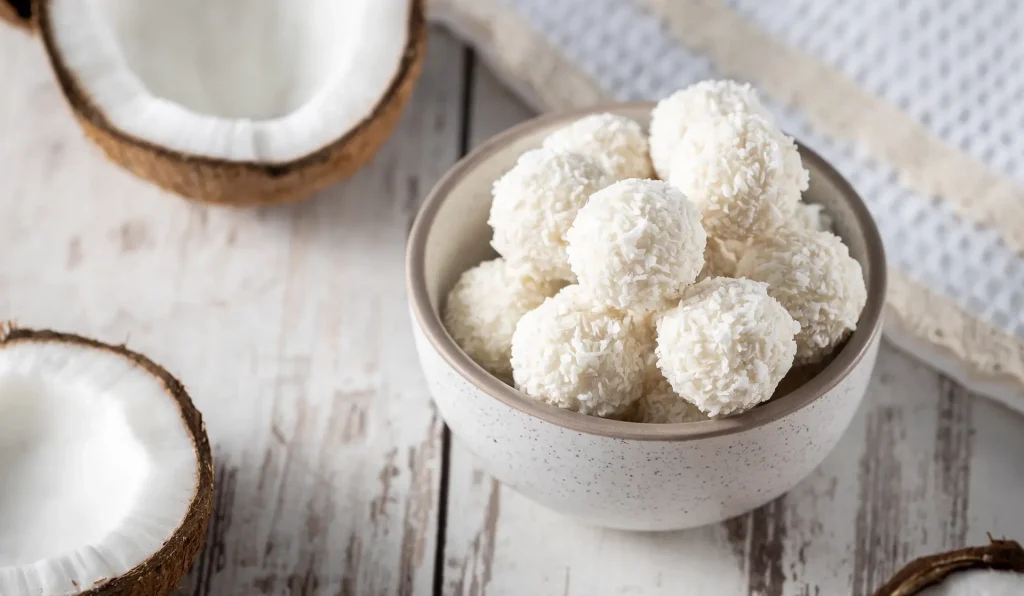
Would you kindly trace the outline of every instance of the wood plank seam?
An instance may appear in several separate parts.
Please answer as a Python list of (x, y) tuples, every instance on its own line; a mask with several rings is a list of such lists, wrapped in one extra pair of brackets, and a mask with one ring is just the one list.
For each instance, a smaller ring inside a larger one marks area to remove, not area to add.
[[(451, 432), (445, 424), (442, 431), (441, 474), (438, 501), (437, 535), (435, 546), (433, 596), (442, 596), (444, 591), (445, 550), (447, 534), (448, 500), (451, 458)], [(461, 103), (460, 110), (460, 133), (458, 155), (460, 159), (470, 151), (471, 119), (471, 107), (473, 99), (473, 83), (476, 70), (476, 55), (468, 45), (464, 50)]]

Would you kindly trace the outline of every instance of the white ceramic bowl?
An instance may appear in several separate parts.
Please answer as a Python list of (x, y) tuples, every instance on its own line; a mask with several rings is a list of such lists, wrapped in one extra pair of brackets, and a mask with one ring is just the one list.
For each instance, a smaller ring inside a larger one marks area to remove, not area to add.
[(811, 175), (806, 201), (821, 204), (834, 219), (836, 230), (863, 268), (869, 297), (856, 331), (828, 367), (804, 385), (744, 414), (720, 420), (674, 424), (643, 424), (601, 419), (554, 408), (533, 399), (492, 377), (465, 355), (444, 330), (439, 314), (445, 295), (463, 271), (495, 255), (489, 245), (491, 231), (487, 224), (492, 182), (513, 166), (520, 153), (539, 146), (547, 133), (590, 112), (609, 111), (628, 116), (647, 126), (652, 103), (633, 103), (539, 117), (500, 134), (458, 163), (437, 185), (426, 200), (412, 228), (408, 246), (407, 279), (416, 345), (431, 394), (452, 432), (474, 453), (483, 467), (503, 483), (546, 507), (597, 525), (632, 530), (667, 530), (701, 526), (741, 514), (780, 496), (809, 474), (837, 444), (863, 398), (879, 345), (886, 280), (885, 259), (880, 237), (869, 213), (850, 185), (820, 157), (801, 146), (802, 158)]

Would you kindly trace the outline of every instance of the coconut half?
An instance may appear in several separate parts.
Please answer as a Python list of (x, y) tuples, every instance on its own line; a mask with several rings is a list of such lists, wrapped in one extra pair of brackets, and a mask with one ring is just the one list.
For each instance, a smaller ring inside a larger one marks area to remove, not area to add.
[(995, 540), (990, 538), (990, 544), (986, 546), (972, 547), (916, 559), (901, 569), (884, 585), (874, 592), (874, 596), (1016, 596), (1024, 593), (1024, 550), (1017, 542), (1010, 540)]
[(32, 0), (0, 0), (0, 19), (20, 27), (28, 29), (31, 25), (31, 4)]
[(212, 506), (213, 472), (209, 445), (201, 418), (181, 384), (151, 360), (122, 348), (71, 335), (6, 327), (0, 330), (0, 595), (129, 594), (149, 595), (168, 593), (186, 573), (203, 544)]
[(114, 0), (37, 0), (38, 25), (57, 80), (85, 132), (113, 161), (166, 189), (194, 199), (223, 204), (267, 204), (301, 199), (333, 182), (350, 175), (371, 158), (394, 128), (421, 68), (426, 36), (423, 0), (149, 0), (145, 2)]

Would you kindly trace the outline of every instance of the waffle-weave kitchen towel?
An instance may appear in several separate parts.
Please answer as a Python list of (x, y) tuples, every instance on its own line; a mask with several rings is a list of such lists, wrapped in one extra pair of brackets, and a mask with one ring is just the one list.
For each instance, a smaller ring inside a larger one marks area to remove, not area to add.
[(818, 151), (848, 178), (868, 204), (879, 225), (891, 266), (885, 332), (889, 340), (976, 390), (1024, 412), (1024, 4), (1014, 0), (931, 0), (868, 2), (824, 0), (431, 0), (431, 14), (473, 45), (507, 84), (540, 111), (576, 107), (611, 99), (657, 99), (700, 79), (729, 78), (753, 83), (786, 130)]

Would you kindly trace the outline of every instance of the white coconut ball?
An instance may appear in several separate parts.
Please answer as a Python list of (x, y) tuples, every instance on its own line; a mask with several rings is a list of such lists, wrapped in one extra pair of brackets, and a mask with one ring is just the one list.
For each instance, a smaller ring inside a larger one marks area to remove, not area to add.
[(765, 235), (792, 219), (802, 191), (808, 187), (808, 171), (803, 168), (795, 143), (762, 117), (741, 113), (734, 113), (693, 124), (676, 147), (672, 160), (670, 181), (694, 201), (704, 216), (703, 222), (708, 234), (721, 240), (744, 240)]
[(713, 117), (738, 112), (756, 114), (771, 122), (772, 116), (759, 100), (756, 91), (749, 85), (727, 80), (711, 80), (700, 82), (681, 90), (658, 102), (651, 115), (650, 136), (650, 154), (654, 169), (662, 180), (668, 180), (671, 172), (671, 162), (674, 149), (692, 124)]
[(767, 284), (745, 279), (712, 278), (701, 281), (687, 289), (679, 305), (663, 314), (657, 321), (657, 364), (675, 392), (710, 417), (725, 416), (745, 411), (769, 399), (782, 379), (792, 366), (796, 349), (794, 338), (800, 327), (780, 303), (767, 294)]
[(617, 182), (595, 193), (580, 211), (567, 234), (569, 262), (580, 287), (598, 302), (616, 308), (647, 312), (664, 308), (667, 302), (678, 300), (684, 288), (693, 282), (703, 266), (706, 239), (699, 210), (679, 191), (663, 181), (630, 179)]
[(464, 272), (447, 296), (443, 319), (446, 328), (457, 344), (476, 362), (493, 375), (511, 384), (512, 379), (511, 352), (512, 337), (518, 320), (525, 314), (538, 306), (547, 298), (556, 294), (565, 284), (561, 281), (540, 278), (528, 269), (514, 268), (501, 258), (484, 262)]
[(647, 136), (639, 124), (633, 120), (622, 116), (606, 113), (587, 116), (550, 134), (543, 143), (543, 147), (554, 151), (573, 152), (593, 158), (617, 180), (632, 178), (653, 178), (653, 171), (649, 155)]
[(832, 227), (832, 219), (822, 205), (807, 203), (800, 201), (797, 205), (794, 214), (793, 222), (796, 226), (816, 231), (831, 231)]
[(832, 233), (794, 227), (788, 227), (752, 243), (738, 265), (738, 275), (769, 284), (769, 294), (778, 300), (802, 326), (797, 338), (797, 364), (818, 362), (855, 329), (867, 297), (861, 265), (849, 255), (848, 249), (837, 236)]
[(610, 175), (593, 159), (577, 154), (538, 149), (524, 153), (513, 168), (493, 184), (493, 199), (488, 222), (493, 229), (492, 245), (499, 254), (514, 265), (530, 265), (541, 277), (573, 280), (568, 261), (565, 236), (580, 209), (592, 194), (614, 181)]
[(564, 409), (602, 417), (616, 417), (625, 414), (642, 393), (645, 364), (641, 330), (636, 319), (627, 313), (596, 304), (576, 285), (566, 288), (520, 319), (512, 339), (512, 367), (516, 387), (534, 398)]
[(668, 381), (659, 372), (657, 381), (647, 390), (637, 403), (636, 409), (633, 420), (637, 422), (662, 424), (669, 423), (695, 422), (708, 420), (708, 417), (695, 406), (678, 395), (672, 388)]

